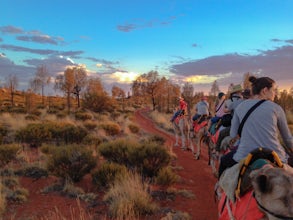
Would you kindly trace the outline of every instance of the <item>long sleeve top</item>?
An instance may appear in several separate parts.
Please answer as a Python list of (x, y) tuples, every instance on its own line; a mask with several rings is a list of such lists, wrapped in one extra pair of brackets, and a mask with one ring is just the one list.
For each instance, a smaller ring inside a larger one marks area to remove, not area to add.
[[(285, 146), (285, 147), (293, 149), (293, 138), (288, 126), (284, 110), (277, 104), (268, 100), (264, 102), (253, 111), (247, 119), (243, 127), (242, 131), (239, 145), (237, 150), (234, 155), (233, 159), (238, 162), (242, 159), (246, 157), (251, 151), (259, 147), (266, 148), (273, 150), (277, 153), (280, 158), (282, 162), (287, 163), (287, 156), (284, 148), (281, 144), (279, 140), (279, 133), (282, 138)], [(238, 128), (242, 120), (249, 109), (260, 100), (254, 99), (250, 99), (242, 102), (235, 109), (232, 121), (230, 132), (230, 137), (236, 137), (238, 132)]]

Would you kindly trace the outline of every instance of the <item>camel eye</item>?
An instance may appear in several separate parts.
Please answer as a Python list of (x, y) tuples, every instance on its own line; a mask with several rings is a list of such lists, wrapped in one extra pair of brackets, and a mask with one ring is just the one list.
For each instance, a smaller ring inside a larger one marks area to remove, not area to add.
[(269, 186), (268, 177), (265, 175), (261, 175), (257, 177), (256, 181), (260, 191), (263, 193), (264, 193), (268, 192), (270, 188)]

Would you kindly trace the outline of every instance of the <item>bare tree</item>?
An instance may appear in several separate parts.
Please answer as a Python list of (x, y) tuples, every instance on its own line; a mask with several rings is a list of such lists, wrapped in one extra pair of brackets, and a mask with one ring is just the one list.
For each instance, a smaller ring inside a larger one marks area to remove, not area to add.
[(211, 95), (216, 96), (220, 91), (219, 86), (217, 81), (215, 80), (212, 85), (210, 93)]
[(44, 104), (44, 90), (45, 86), (49, 84), (51, 79), (47, 70), (46, 66), (43, 65), (38, 67), (34, 77), (30, 83), (31, 88), (36, 92), (36, 91), (41, 89), (42, 101), (43, 106)]
[(9, 75), (6, 80), (6, 87), (9, 89), (10, 95), (11, 106), (14, 106), (14, 97), (16, 89), (18, 85), (18, 79), (16, 75)]

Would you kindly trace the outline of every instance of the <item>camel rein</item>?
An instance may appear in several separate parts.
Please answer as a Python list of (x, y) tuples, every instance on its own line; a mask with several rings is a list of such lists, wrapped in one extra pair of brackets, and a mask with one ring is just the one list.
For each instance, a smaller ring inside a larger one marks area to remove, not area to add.
[(289, 220), (293, 220), (293, 217), (285, 216), (278, 214), (275, 213), (269, 210), (262, 205), (260, 203), (256, 198), (255, 195), (255, 193), (253, 193), (253, 197), (254, 197), (256, 202), (258, 206), (266, 212), (275, 217), (280, 219)]

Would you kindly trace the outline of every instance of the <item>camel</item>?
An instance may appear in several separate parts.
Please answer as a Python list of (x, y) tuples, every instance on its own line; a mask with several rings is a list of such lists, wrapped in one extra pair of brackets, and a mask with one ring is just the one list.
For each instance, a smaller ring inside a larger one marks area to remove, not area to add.
[(215, 140), (216, 136), (212, 136), (208, 131), (208, 126), (207, 128), (208, 121), (204, 121), (203, 123), (198, 130), (194, 131), (192, 139), (195, 142), (196, 146), (196, 151), (195, 153), (194, 148), (191, 140), (191, 148), (193, 153), (194, 151), (194, 156), (196, 160), (199, 160), (200, 158), (201, 153), (201, 149), (204, 145), (205, 146), (208, 148), (208, 165), (210, 165), (212, 169), (212, 173), (217, 177), (217, 170), (216, 165), (217, 157), (215, 149)]
[[(222, 175), (218, 183), (218, 187), (217, 192), (221, 191), (219, 202), (219, 220), (244, 219), (267, 220), (293, 219), (293, 168), (286, 164), (282, 164), (279, 159), (275, 159), (274, 164), (265, 159), (256, 159), (248, 169), (247, 164), (247, 158), (243, 161), (226, 170)], [(279, 158), (273, 152), (274, 158)], [(247, 167), (247, 172), (243, 172)], [(241, 173), (241, 177), (237, 175)], [(240, 178), (242, 181), (239, 182)]]
[(180, 116), (179, 116), (172, 122), (174, 130), (176, 143), (175, 141), (174, 147), (175, 146), (179, 146), (179, 136), (181, 136), (181, 149), (184, 150), (188, 150), (189, 148), (187, 147), (189, 142), (190, 142), (190, 134), (189, 136), (190, 129), (189, 118), (188, 120), (187, 116), (182, 115)]
[(289, 219), (293, 219), (293, 168), (289, 166), (284, 165), (284, 168), (278, 168), (271, 165), (266, 165), (260, 169), (253, 171), (250, 175), (251, 180), (254, 192), (254, 197), (258, 206), (266, 215), (266, 219), (270, 220)]

